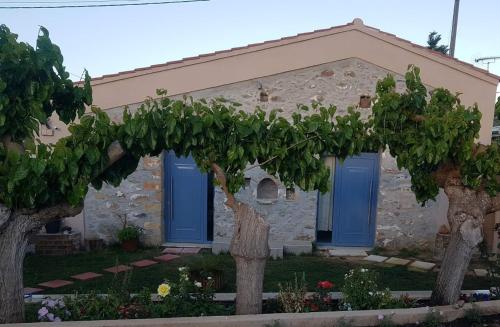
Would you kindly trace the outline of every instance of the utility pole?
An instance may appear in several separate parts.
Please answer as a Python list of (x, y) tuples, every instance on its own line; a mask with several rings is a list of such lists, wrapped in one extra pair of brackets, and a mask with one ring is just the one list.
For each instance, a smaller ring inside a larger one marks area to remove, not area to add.
[(455, 0), (453, 16), (452, 27), (451, 37), (449, 51), (449, 55), (454, 58), (455, 46), (457, 29), (459, 6), (460, 0)]

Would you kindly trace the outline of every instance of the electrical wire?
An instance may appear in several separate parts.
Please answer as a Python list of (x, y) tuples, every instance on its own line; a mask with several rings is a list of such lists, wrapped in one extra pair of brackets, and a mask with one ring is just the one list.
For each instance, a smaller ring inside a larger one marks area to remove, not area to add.
[(75, 5), (69, 5), (47, 6), (40, 5), (32, 6), (0, 6), (0, 9), (51, 9), (74, 8), (84, 8), (107, 7), (113, 7), (136, 6), (151, 5), (172, 4), (181, 3), (202, 2), (211, 1), (209, 0), (180, 0), (176, 1), (160, 1), (129, 3), (122, 3), (118, 4), (110, 3), (101, 4)]
[(22, 4), (31, 4), (35, 5), (42, 4), (70, 4), (75, 3), (73, 4), (84, 3), (96, 3), (117, 2), (132, 2), (143, 1), (141, 0), (76, 0), (66, 1), (62, 0), (56, 1), (21, 1), (13, 0), (11, 1), (1, 1), (2, 4), (11, 4), (15, 5)]

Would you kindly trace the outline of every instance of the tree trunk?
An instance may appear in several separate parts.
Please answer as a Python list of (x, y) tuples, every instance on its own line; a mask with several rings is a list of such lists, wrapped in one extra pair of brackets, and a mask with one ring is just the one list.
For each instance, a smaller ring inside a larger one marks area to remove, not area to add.
[(42, 226), (49, 222), (66, 217), (74, 216), (82, 211), (82, 206), (78, 206), (74, 207), (64, 203), (51, 207), (29, 210), (26, 209), (12, 210), (0, 203), (0, 315), (0, 323), (12, 323), (23, 322), (24, 316), (23, 262), (28, 243), (31, 236), (39, 231)]
[(230, 252), (236, 263), (236, 286), (237, 290), (236, 301), (236, 314), (258, 314), (262, 312), (262, 299), (264, 272), (267, 258), (269, 254), (268, 238), (270, 226), (254, 209), (243, 203), (238, 202), (236, 211), (234, 209), (235, 217), (235, 229), (230, 249)]
[(469, 265), (475, 246), (464, 241), (460, 231), (452, 233), (452, 234), (442, 262), (441, 269), (438, 275), (431, 299), (431, 302), (435, 304), (454, 304), (459, 298), (463, 281)]
[(0, 278), (0, 323), (11, 323), (22, 322), (24, 318), (24, 303), (23, 280), (23, 262), (26, 249), (28, 242), (28, 238), (25, 232), (25, 222), (21, 219), (11, 219), (12, 215), (10, 210), (2, 210), (0, 221), (4, 221), (4, 224), (0, 225), (0, 263), (1, 267)]
[(457, 180), (444, 188), (449, 200), (449, 206), (447, 216), (451, 229), (451, 235), (450, 242), (446, 250), (431, 298), (431, 303), (441, 305), (452, 304), (459, 300), (462, 284), (470, 262), (473, 252), (476, 247), (483, 239), (482, 232), (482, 227), (487, 209), (490, 203), (490, 199), (484, 191), (478, 190), (472, 190), (461, 185)]
[(262, 312), (262, 297), (264, 274), (266, 260), (269, 254), (269, 247), (268, 242), (270, 226), (259, 213), (247, 204), (237, 201), (232, 193), (228, 190), (226, 177), (224, 172), (221, 167), (214, 163), (211, 166), (221, 187), (227, 198), (226, 205), (233, 210), (235, 217), (235, 221), (234, 232), (230, 248), (230, 252), (236, 263), (236, 285), (237, 289), (236, 302), (236, 314), (258, 314)]

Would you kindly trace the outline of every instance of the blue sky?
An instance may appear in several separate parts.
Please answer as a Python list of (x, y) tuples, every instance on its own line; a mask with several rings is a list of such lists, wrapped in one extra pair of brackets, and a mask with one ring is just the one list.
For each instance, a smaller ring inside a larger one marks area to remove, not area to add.
[[(79, 75), (86, 67), (92, 76), (97, 76), (178, 59), (186, 57), (291, 35), (346, 23), (357, 17), (362, 18), (365, 23), (419, 44), (425, 44), (429, 32), (435, 30), (442, 34), (445, 44), (449, 41), (454, 0), (266, 0), (212, 0), (208, 2), (109, 8), (15, 10), (0, 10), (0, 23), (6, 24), (22, 41), (35, 42), (39, 25), (43, 25), (50, 31), (52, 40), (62, 48), (67, 68), (72, 74)], [(475, 57), (500, 56), (500, 26), (497, 19), (500, 8), (500, 0), (461, 0), (456, 52), (456, 58), (473, 63)], [(500, 75), (500, 61), (490, 66), (490, 71)], [(0, 0), (0, 4), (6, 4), (15, 0)]]

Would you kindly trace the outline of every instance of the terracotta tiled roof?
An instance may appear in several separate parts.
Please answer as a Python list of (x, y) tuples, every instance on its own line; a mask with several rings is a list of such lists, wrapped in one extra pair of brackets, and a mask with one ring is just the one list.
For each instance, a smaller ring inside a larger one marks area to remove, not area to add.
[(328, 35), (330, 31), (334, 33), (339, 30), (350, 27), (362, 31), (367, 29), (389, 38), (396, 42), (401, 42), (417, 49), (425, 51), (425, 56), (430, 58), (435, 57), (443, 59), (454, 65), (458, 64), (481, 73), (487, 76), (492, 77), (500, 81), (500, 76), (491, 73), (484, 69), (475, 66), (471, 64), (443, 54), (437, 51), (435, 51), (401, 38), (393, 34), (382, 31), (379, 29), (364, 25), (360, 19), (355, 19), (353, 22), (329, 28), (321, 29), (310, 32), (302, 33), (292, 36), (285, 37), (278, 39), (258, 43), (248, 44), (249, 45), (214, 52), (191, 57), (187, 57), (182, 59), (135, 69), (96, 77), (91, 80), (99, 83), (99, 81), (111, 78), (119, 77), (123, 76), (125, 78), (131, 74), (135, 76), (136, 74), (143, 75), (140, 73), (148, 74), (150, 70), (152, 74), (161, 70), (161, 68), (169, 69), (173, 65), (190, 65), (194, 60), (207, 59), (223, 54), (228, 54), (238, 52), (242, 50), (252, 50), (256, 48), (280, 46), (282, 44), (287, 44), (296, 40), (312, 38), (318, 36)]

